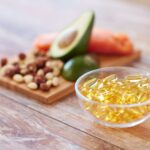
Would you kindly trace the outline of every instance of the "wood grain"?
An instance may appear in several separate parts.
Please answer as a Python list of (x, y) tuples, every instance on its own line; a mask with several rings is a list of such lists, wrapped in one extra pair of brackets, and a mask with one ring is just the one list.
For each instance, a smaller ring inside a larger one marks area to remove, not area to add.
[(15, 92), (20, 93), (26, 96), (27, 97), (35, 99), (43, 103), (48, 104), (49, 104), (55, 101), (59, 100), (65, 96), (67, 96), (67, 95), (72, 93), (74, 90), (74, 84), (65, 80), (62, 78), (61, 77), (59, 83), (61, 84), (57, 87), (52, 88), (49, 92), (43, 92), (39, 90), (31, 90), (24, 84), (19, 84), (8, 78), (7, 78), (0, 76), (0, 85), (5, 87)]
[(119, 66), (122, 66), (130, 64), (140, 59), (141, 55), (141, 51), (135, 51), (132, 55), (128, 56), (104, 56), (100, 57), (100, 66), (103, 67)]
[[(60, 150), (58, 149), (65, 150), (82, 150), (86, 149), (89, 150), (106, 149), (111, 150), (111, 149), (115, 150), (119, 150), (121, 149), (117, 147), (104, 141), (80, 131), (77, 130), (67, 125), (56, 120), (42, 115), (42, 114), (23, 106), (19, 104), (6, 99), (5, 97), (1, 97), (0, 102), (1, 103), (0, 108), (0, 127), (1, 125), (0, 134), (0, 144), (2, 148), (3, 146), (3, 150), (14, 149), (19, 150), (17, 149), (25, 150), (29, 149), (36, 150), (42, 150), (40, 149), (48, 150), (53, 149)], [(9, 143), (8, 145), (5, 143)]]
[(139, 150), (149, 150), (150, 144), (150, 136), (149, 132), (150, 130), (149, 126), (150, 120), (145, 122), (142, 124), (135, 127), (130, 128), (126, 129), (116, 129), (104, 127), (100, 125), (95, 123), (89, 118), (88, 117), (80, 107), (78, 103), (78, 100), (75, 95), (68, 96), (65, 100), (54, 103), (51, 105), (40, 105), (42, 104), (36, 102), (29, 99), (28, 100), (19, 95), (15, 96), (15, 93), (13, 93), (7, 90), (1, 89), (0, 90), (0, 94), (2, 94), (10, 98), (12, 97), (14, 101), (19, 103), (30, 108), (39, 112), (44, 115), (48, 116), (75, 128), (92, 136), (94, 136), (112, 144), (113, 144), (123, 149), (132, 150), (134, 149)]

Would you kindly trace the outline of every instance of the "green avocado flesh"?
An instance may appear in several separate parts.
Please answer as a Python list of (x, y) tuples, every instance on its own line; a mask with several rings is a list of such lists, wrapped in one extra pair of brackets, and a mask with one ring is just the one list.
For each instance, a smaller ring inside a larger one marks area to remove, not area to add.
[(66, 63), (63, 69), (62, 74), (64, 78), (70, 81), (75, 81), (82, 75), (87, 72), (98, 68), (98, 66), (93, 58), (87, 55), (84, 56), (82, 55), (78, 56), (77, 56), (73, 58), (66, 62)]
[(62, 60), (67, 60), (77, 55), (85, 54), (86, 52), (93, 25), (94, 21), (94, 14), (92, 11), (88, 11), (83, 14), (73, 23), (65, 29), (57, 36), (55, 41), (53, 42), (48, 54), (52, 57), (55, 58), (64, 59)]

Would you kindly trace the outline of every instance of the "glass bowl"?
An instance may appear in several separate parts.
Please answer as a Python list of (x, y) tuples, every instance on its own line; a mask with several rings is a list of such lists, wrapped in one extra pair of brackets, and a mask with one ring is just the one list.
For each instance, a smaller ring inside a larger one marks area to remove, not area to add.
[(118, 128), (122, 128), (131, 127), (139, 124), (143, 122), (149, 118), (150, 116), (150, 101), (149, 99), (143, 102), (141, 102), (130, 104), (108, 104), (102, 103), (95, 101), (93, 101), (84, 96), (80, 91), (80, 87), (87, 79), (94, 78), (104, 78), (110, 75), (115, 74), (116, 74), (119, 79), (123, 78), (128, 75), (130, 75), (139, 74), (143, 76), (150, 77), (149, 73), (143, 70), (129, 67), (105, 67), (107, 68), (103, 68), (91, 71), (83, 75), (76, 81), (75, 88), (76, 94), (79, 99), (79, 102), (84, 111), (91, 116), (96, 122), (108, 127)]

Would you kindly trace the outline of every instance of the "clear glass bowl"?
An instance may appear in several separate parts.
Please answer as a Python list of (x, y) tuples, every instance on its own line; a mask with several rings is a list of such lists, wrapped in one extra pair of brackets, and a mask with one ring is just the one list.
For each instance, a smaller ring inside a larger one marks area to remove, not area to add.
[[(106, 104), (90, 100), (81, 93), (79, 87), (88, 79), (93, 77), (100, 78), (105, 78), (105, 77), (110, 75), (115, 74), (119, 77), (117, 78), (123, 78), (128, 75), (139, 74), (143, 76), (148, 76), (149, 78), (150, 74), (149, 73), (143, 70), (129, 67), (105, 67), (107, 68), (96, 69), (98, 70), (91, 71), (81, 76), (76, 82), (75, 87), (76, 95), (78, 96), (81, 107), (98, 123), (99, 123), (105, 126), (117, 128), (122, 128), (131, 127), (139, 124), (143, 122), (149, 118), (150, 116), (150, 100), (145, 101), (140, 103), (128, 104)], [(119, 122), (115, 120), (121, 118)], [(114, 118), (112, 117), (115, 116)]]

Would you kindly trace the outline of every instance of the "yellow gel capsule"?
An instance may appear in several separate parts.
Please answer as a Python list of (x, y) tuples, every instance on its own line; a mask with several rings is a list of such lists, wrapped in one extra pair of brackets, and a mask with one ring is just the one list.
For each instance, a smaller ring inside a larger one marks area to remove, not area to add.
[[(108, 122), (117, 123), (124, 123), (131, 122), (140, 118), (145, 114), (149, 113), (150, 111), (150, 107), (149, 105), (145, 106), (139, 106), (132, 108), (115, 108), (115, 109), (109, 106), (107, 106), (107, 104), (117, 104), (121, 105), (128, 104), (136, 104), (144, 102), (150, 99), (150, 79), (147, 77), (142, 77), (142, 75), (129, 75), (125, 77), (122, 79), (118, 79), (118, 78), (115, 74), (111, 74), (113, 75), (108, 76), (103, 79), (96, 78), (88, 79), (81, 84), (80, 89), (81, 93), (89, 99), (89, 100), (98, 102), (100, 104), (93, 105), (93, 103), (88, 102), (83, 104), (83, 105), (87, 111), (88, 111), (97, 118), (104, 121)], [(103, 106), (102, 104), (106, 104), (106, 106), (105, 105)]]
[(114, 82), (118, 79), (116, 75), (114, 74), (111, 75), (106, 77), (103, 79), (103, 81), (104, 83), (113, 81)]

